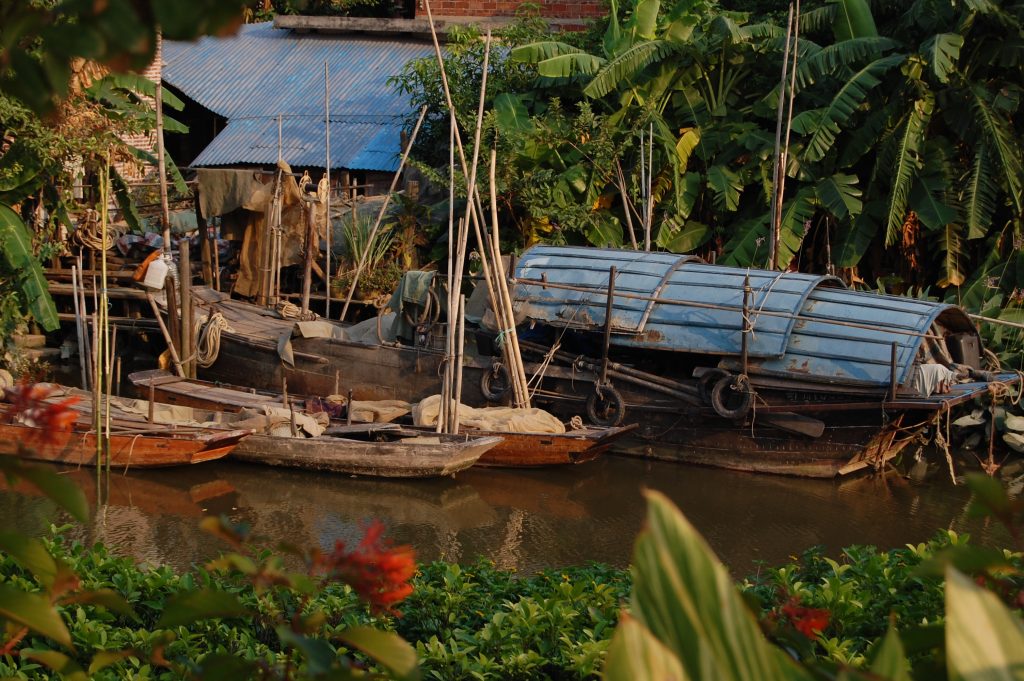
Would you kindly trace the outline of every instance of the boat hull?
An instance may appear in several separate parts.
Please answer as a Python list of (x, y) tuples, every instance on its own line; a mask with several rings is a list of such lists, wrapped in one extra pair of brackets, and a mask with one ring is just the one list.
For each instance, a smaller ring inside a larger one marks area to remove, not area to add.
[(515, 468), (524, 468), (579, 464), (591, 461), (610, 449), (613, 443), (635, 428), (631, 426), (615, 428), (586, 428), (559, 434), (488, 432), (480, 432), (481, 435), (501, 435), (503, 442), (485, 453), (477, 463), (481, 466)]
[(401, 478), (419, 478), (447, 476), (473, 466), (484, 453), (501, 442), (501, 437), (475, 437), (443, 436), (432, 438), (410, 438), (393, 442), (370, 442), (330, 437), (304, 438), (287, 438), (264, 435), (254, 435), (245, 439), (232, 455), (238, 460), (275, 466), (284, 466), (362, 476)]
[[(180, 437), (141, 433), (125, 435), (112, 434), (110, 438), (109, 457), (102, 459), (113, 467), (125, 469), (150, 468), (195, 464), (222, 458), (228, 455), (250, 431), (235, 430), (188, 437)], [(38, 428), (21, 424), (0, 424), (0, 454), (19, 456), (26, 459), (77, 465), (95, 464), (97, 456), (97, 438), (95, 433), (86, 432), (78, 426), (72, 431), (43, 432)]]

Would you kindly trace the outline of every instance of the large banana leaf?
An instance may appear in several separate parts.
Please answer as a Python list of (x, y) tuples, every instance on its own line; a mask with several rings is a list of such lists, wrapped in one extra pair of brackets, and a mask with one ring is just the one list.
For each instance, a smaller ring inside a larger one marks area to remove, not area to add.
[(938, 80), (943, 83), (948, 82), (950, 73), (954, 71), (960, 54), (960, 50), (964, 43), (964, 36), (954, 33), (942, 33), (934, 36), (921, 45), (921, 52), (931, 66), (933, 72)]
[(606, 62), (603, 58), (580, 52), (556, 56), (539, 62), (537, 66), (539, 75), (548, 78), (567, 78), (577, 76), (595, 76)]
[(783, 204), (779, 232), (779, 241), (776, 252), (777, 268), (785, 269), (798, 254), (816, 209), (815, 192), (812, 187), (804, 187), (791, 199)]
[(633, 41), (641, 40), (653, 40), (657, 29), (658, 15), (660, 8), (660, 0), (639, 0), (626, 26), (630, 31)]
[(980, 127), (982, 134), (995, 153), (995, 157), (998, 161), (1002, 176), (1002, 180), (1008, 188), (1010, 197), (1018, 213), (1022, 212), (1024, 201), (1022, 194), (1022, 175), (1021, 146), (1017, 141), (1017, 137), (1006, 118), (996, 113), (988, 100), (989, 94), (981, 83), (975, 83), (969, 88), (970, 104), (976, 126)]
[(583, 53), (583, 50), (562, 42), (554, 41), (540, 41), (516, 47), (509, 54), (509, 58), (513, 61), (533, 64), (562, 55)]
[(839, 233), (836, 246), (834, 249), (836, 265), (840, 267), (853, 267), (858, 264), (877, 233), (884, 209), (882, 202), (870, 202), (864, 205), (864, 210), (854, 221), (851, 227)]
[(19, 286), (28, 306), (28, 310), (40, 325), (47, 331), (53, 331), (59, 328), (59, 318), (53, 302), (41, 267), (32, 252), (31, 241), (28, 231), (18, 215), (6, 205), (0, 204), (0, 249), (9, 268), (16, 276)]
[(690, 253), (705, 243), (711, 237), (711, 230), (707, 225), (696, 221), (682, 221), (672, 218), (666, 218), (660, 227), (657, 235), (656, 242), (658, 246), (674, 253)]
[(725, 265), (746, 267), (765, 262), (768, 256), (768, 243), (770, 215), (766, 212), (755, 219), (746, 220), (734, 225), (731, 230), (733, 235), (723, 248), (723, 253), (718, 262)]
[(810, 135), (804, 154), (805, 159), (812, 162), (821, 160), (831, 150), (842, 125), (848, 123), (852, 115), (865, 101), (869, 91), (881, 82), (881, 75), (904, 61), (904, 55), (892, 55), (874, 61), (853, 74), (838, 90), (830, 103), (822, 109), (802, 113), (793, 119), (793, 129), (798, 133)]
[(500, 133), (506, 134), (510, 132), (521, 132), (532, 130), (534, 126), (527, 109), (520, 95), (507, 93), (503, 93), (495, 97), (493, 105)]
[(886, 236), (885, 245), (889, 246), (897, 242), (903, 225), (910, 192), (914, 178), (919, 170), (925, 141), (925, 132), (933, 111), (934, 99), (930, 92), (917, 100), (910, 111), (899, 135), (896, 139), (894, 166), (891, 170), (892, 188), (887, 200), (886, 221)]
[(979, 144), (976, 149), (970, 172), (963, 187), (962, 205), (968, 240), (978, 239), (988, 234), (991, 227), (991, 220), (996, 208), (996, 199), (998, 188), (992, 175), (989, 161), (990, 151), (986, 144)]
[(959, 286), (963, 284), (966, 278), (962, 268), (964, 253), (963, 254), (962, 225), (948, 223), (941, 229), (938, 240), (938, 246), (942, 256), (941, 268), (942, 276), (938, 283), (939, 287)]
[[(768, 643), (729, 574), (697, 531), (663, 494), (650, 490), (646, 493), (648, 507), (646, 525), (636, 541), (633, 560), (632, 616), (677, 657), (686, 675), (678, 678), (711, 679), (718, 681), (772, 681), (809, 679), (810, 675), (795, 664), (779, 649)], [(650, 644), (628, 631), (621, 636), (640, 640), (633, 649), (623, 647), (609, 653), (608, 669), (620, 669), (621, 661), (615, 656), (625, 649), (650, 661)], [(636, 675), (632, 678), (667, 678)], [(672, 667), (667, 663), (661, 667), (668, 672)]]
[(736, 211), (739, 205), (740, 195), (745, 186), (742, 180), (734, 171), (723, 165), (712, 165), (707, 172), (707, 182), (714, 195), (714, 204), (719, 210), (731, 212)]
[(867, 61), (879, 60), (881, 53), (899, 47), (901, 43), (890, 38), (874, 36), (870, 37), (855, 38), (827, 46), (799, 61), (797, 69), (797, 90), (801, 90), (819, 81), (826, 76), (836, 76), (841, 74), (843, 68), (850, 68)]
[(818, 201), (822, 207), (839, 220), (844, 221), (859, 214), (864, 206), (861, 198), (862, 192), (859, 186), (859, 181), (856, 176), (837, 173), (818, 182), (815, 188)]
[(648, 66), (675, 51), (676, 47), (674, 43), (666, 40), (650, 40), (635, 44), (601, 66), (600, 70), (586, 86), (583, 91), (588, 97), (599, 98), (623, 86), (632, 87), (638, 74)]
[(836, 9), (833, 19), (833, 32), (837, 42), (859, 37), (869, 37), (879, 35), (867, 0), (829, 0), (829, 4), (835, 5)]
[(691, 677), (687, 674), (675, 653), (663, 644), (642, 624), (627, 614), (623, 613), (610, 643), (607, 656), (608, 661), (603, 671), (602, 678), (606, 681), (635, 681), (639, 679), (656, 679), (660, 681), (688, 681)]

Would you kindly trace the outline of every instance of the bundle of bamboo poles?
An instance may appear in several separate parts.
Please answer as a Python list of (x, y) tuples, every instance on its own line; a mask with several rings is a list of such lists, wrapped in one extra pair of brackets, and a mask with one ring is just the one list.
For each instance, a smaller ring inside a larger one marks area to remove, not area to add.
[[(467, 161), (448, 84), (444, 61), (433, 20), (429, 2), (425, 2), (443, 89), (450, 114), (451, 133), (450, 140), (457, 151), (463, 172), (467, 178), (467, 203), (464, 217), (460, 220), (458, 236), (453, 234), (452, 215), (449, 224), (449, 241), (456, 244), (455, 252), (449, 251), (449, 302), (448, 348), (439, 428), (448, 432), (459, 432), (458, 406), (461, 398), (462, 350), (464, 335), (464, 311), (461, 284), (469, 231), (472, 226), (480, 251), (484, 280), (499, 329), (499, 339), (505, 364), (512, 386), (515, 407), (525, 408), (530, 406), (530, 399), (515, 326), (515, 318), (500, 249), (495, 182), (496, 152), (491, 149), (490, 164), (491, 232), (487, 232), (482, 203), (477, 186), (477, 177), (491, 42), (491, 33), (487, 33), (482, 71), (482, 81), (476, 121), (472, 164)], [(454, 183), (454, 154), (450, 154), (450, 176)]]

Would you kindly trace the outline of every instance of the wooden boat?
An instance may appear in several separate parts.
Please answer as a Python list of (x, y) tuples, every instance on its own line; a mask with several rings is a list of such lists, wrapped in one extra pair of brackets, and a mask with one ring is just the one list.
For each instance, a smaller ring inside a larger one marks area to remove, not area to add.
[[(500, 467), (537, 467), (583, 463), (594, 459), (609, 449), (613, 443), (637, 427), (632, 424), (618, 427), (586, 427), (562, 433), (518, 433), (474, 430), (466, 431), (474, 435), (502, 437), (502, 441), (481, 456), (476, 465)], [(279, 394), (242, 389), (174, 376), (163, 370), (133, 372), (128, 379), (145, 396), (151, 395), (159, 402), (203, 409), (234, 411), (244, 408), (261, 408), (265, 406), (281, 406), (284, 402)], [(433, 434), (430, 429), (415, 429), (424, 434)], [(298, 408), (302, 408), (302, 401), (293, 402)], [(403, 426), (413, 431), (413, 426)]]
[[(562, 418), (586, 413), (590, 421), (608, 425), (636, 422), (641, 426), (615, 443), (615, 452), (750, 471), (813, 477), (832, 477), (886, 464), (953, 408), (987, 392), (993, 380), (1011, 386), (1021, 382), (1017, 374), (981, 372), (981, 340), (967, 312), (953, 305), (849, 290), (835, 277), (708, 265), (693, 256), (609, 249), (535, 246), (522, 255), (515, 267), (513, 305), (526, 320), (519, 344), (528, 354), (527, 373), (541, 376), (534, 402)], [(260, 317), (259, 308), (197, 292), (207, 309), (222, 311), (237, 331), (226, 335), (219, 359), (202, 374), (209, 379), (274, 390), (286, 380), (290, 392), (329, 395), (340, 382), (359, 400), (398, 399), (413, 402), (438, 392), (444, 352), (433, 347), (347, 341), (343, 329), (329, 337), (301, 337), (291, 322)], [(500, 370), (493, 366), (488, 334), (481, 332), (465, 357), (463, 402), (478, 407), (500, 396)], [(939, 366), (966, 368), (973, 377), (936, 392), (920, 389), (919, 378)], [(293, 354), (285, 356), (278, 350), (289, 333)]]
[[(250, 431), (242, 430), (176, 429), (146, 427), (146, 423), (114, 423), (118, 430), (110, 436), (109, 460), (112, 467), (122, 469), (161, 467), (202, 463), (227, 456)], [(9, 405), (0, 404), (0, 454), (13, 455), (28, 459), (76, 465), (95, 465), (97, 453), (97, 439), (89, 423), (76, 422), (70, 431), (46, 432), (37, 427), (9, 421)]]
[[(481, 437), (461, 435), (425, 435), (417, 433), (412, 437), (405, 437), (391, 441), (359, 440), (348, 437), (323, 436), (311, 438), (294, 438), (255, 434), (245, 440), (244, 445), (236, 449), (233, 455), (238, 460), (275, 466), (285, 466), (362, 476), (397, 478), (419, 478), (448, 476), (473, 466), (483, 453), (501, 443), (501, 437)], [(373, 435), (372, 429), (367, 429), (367, 435)]]

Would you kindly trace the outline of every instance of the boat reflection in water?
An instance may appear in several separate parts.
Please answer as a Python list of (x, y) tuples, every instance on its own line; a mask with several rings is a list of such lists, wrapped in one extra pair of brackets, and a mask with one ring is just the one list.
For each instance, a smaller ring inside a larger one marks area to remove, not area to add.
[[(939, 476), (925, 483), (913, 483), (897, 476), (856, 478), (843, 481), (791, 479), (611, 456), (578, 468), (538, 470), (469, 469), (452, 478), (413, 481), (368, 479), (226, 462), (156, 472), (112, 473), (99, 510), (89, 527), (70, 531), (74, 538), (103, 542), (119, 553), (181, 569), (209, 559), (227, 547), (197, 528), (200, 516), (225, 514), (233, 520), (247, 523), (272, 546), (277, 542), (330, 548), (336, 540), (357, 541), (369, 520), (383, 520), (393, 541), (414, 546), (420, 561), (442, 560), (467, 563), (482, 555), (501, 567), (525, 573), (597, 561), (625, 567), (644, 517), (644, 488), (660, 489), (674, 500), (736, 574), (752, 573), (758, 560), (777, 565), (811, 546), (821, 544), (833, 555), (843, 546), (868, 543), (886, 549), (928, 540), (942, 527), (970, 532), (976, 541), (1002, 542), (997, 530), (967, 518), (968, 491)], [(0, 510), (26, 531), (42, 533), (54, 518), (52, 505), (37, 498), (0, 492)], [(95, 504), (95, 469), (85, 469), (73, 474)]]

